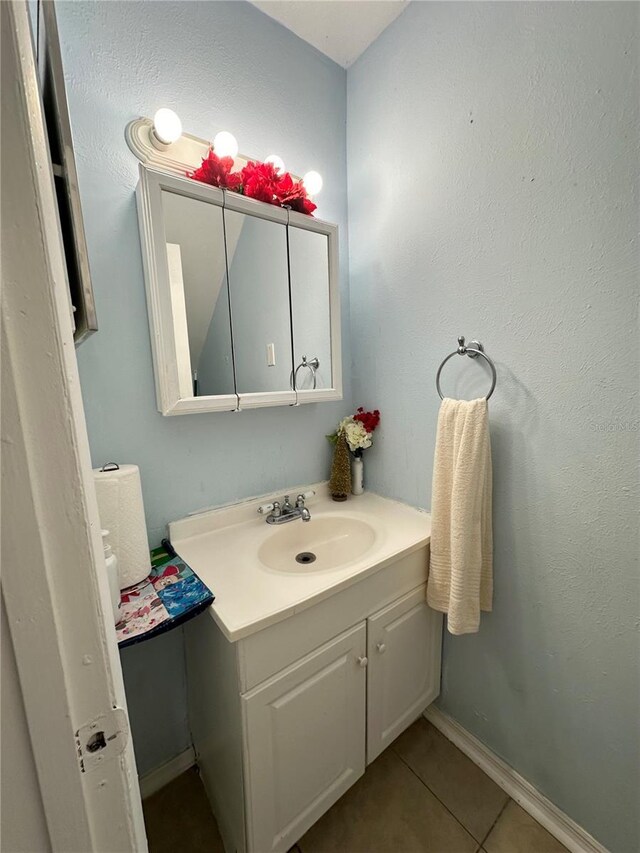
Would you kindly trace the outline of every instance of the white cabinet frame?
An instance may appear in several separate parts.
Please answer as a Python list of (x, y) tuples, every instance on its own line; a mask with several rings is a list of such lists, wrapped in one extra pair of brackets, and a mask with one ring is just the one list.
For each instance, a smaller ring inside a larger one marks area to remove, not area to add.
[[(136, 192), (153, 359), (158, 410), (164, 415), (188, 414), (197, 412), (228, 411), (284, 405), (293, 405), (342, 399), (340, 296), (337, 226), (309, 216), (264, 203), (189, 179), (151, 169), (140, 163), (140, 178)], [(193, 397), (188, 346), (183, 343), (188, 339), (184, 311), (176, 310), (176, 303), (172, 296), (163, 219), (162, 190), (212, 204), (222, 208), (326, 235), (328, 239), (330, 335), (331, 339), (331, 387), (326, 389), (229, 394)]]

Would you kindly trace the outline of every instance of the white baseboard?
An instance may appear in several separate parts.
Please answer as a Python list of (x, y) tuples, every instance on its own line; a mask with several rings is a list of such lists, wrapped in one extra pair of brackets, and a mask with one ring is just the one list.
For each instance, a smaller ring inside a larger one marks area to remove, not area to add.
[(150, 796), (172, 781), (196, 763), (195, 759), (195, 755), (193, 747), (189, 747), (188, 749), (141, 777), (140, 776), (139, 782), (142, 800)]
[(525, 779), (458, 723), (446, 714), (431, 705), (423, 715), (446, 737), (465, 754), (517, 803), (551, 834), (573, 853), (609, 853), (602, 845), (574, 821), (565, 814)]

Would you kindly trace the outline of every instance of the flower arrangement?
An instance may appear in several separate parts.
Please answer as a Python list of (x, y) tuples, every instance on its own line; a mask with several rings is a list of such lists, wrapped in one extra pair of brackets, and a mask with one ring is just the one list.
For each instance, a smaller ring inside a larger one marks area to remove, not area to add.
[(372, 446), (372, 434), (380, 423), (380, 413), (377, 409), (370, 412), (365, 411), (363, 407), (359, 407), (354, 415), (350, 415), (342, 420), (334, 434), (326, 437), (335, 444), (339, 435), (344, 434), (349, 450), (357, 457), (361, 457), (363, 450)]
[(286, 207), (303, 214), (312, 215), (317, 206), (309, 198), (302, 181), (295, 181), (289, 172), (279, 172), (273, 164), (250, 161), (239, 171), (233, 171), (234, 162), (232, 157), (218, 157), (211, 148), (206, 158), (203, 158), (201, 166), (191, 172), (187, 172), (187, 176), (195, 180), (245, 195), (260, 201), (282, 207)]
[[(351, 482), (350, 459), (350, 453), (357, 459), (361, 459), (363, 450), (372, 445), (372, 435), (380, 421), (380, 413), (378, 409), (368, 412), (359, 406), (355, 414), (344, 418), (339, 424), (335, 433), (326, 436), (335, 446), (329, 485), (333, 500), (344, 501), (352, 490), (354, 494), (362, 494), (362, 476), (360, 476), (359, 489), (353, 488)], [(360, 462), (360, 475), (362, 470), (362, 462)]]

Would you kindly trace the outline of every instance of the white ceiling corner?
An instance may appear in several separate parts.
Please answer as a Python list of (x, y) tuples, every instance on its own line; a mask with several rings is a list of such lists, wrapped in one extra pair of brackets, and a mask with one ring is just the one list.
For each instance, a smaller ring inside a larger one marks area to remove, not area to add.
[(343, 67), (348, 68), (367, 49), (405, 8), (411, 0), (251, 0), (255, 6)]

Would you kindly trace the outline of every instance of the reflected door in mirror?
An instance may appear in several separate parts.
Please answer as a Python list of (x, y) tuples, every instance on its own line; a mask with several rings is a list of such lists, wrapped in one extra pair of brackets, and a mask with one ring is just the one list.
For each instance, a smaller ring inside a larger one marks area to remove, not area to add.
[(188, 396), (209, 396), (235, 393), (232, 343), (222, 207), (164, 190), (162, 200), (169, 278), (176, 336), (176, 350), (181, 373), (188, 373), (191, 392)]
[(235, 211), (225, 208), (224, 212), (237, 390), (239, 394), (278, 392), (290, 390), (292, 354), (286, 232), (286, 225)]
[[(327, 235), (294, 227), (289, 227), (289, 244), (293, 314), (294, 359), (296, 375), (296, 390), (326, 389), (332, 387), (331, 338), (329, 280), (329, 245)], [(318, 366), (314, 367), (316, 358)]]

